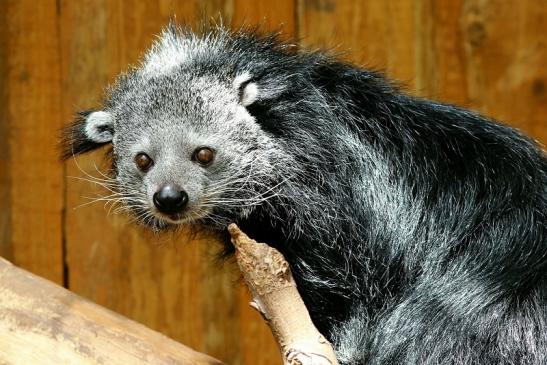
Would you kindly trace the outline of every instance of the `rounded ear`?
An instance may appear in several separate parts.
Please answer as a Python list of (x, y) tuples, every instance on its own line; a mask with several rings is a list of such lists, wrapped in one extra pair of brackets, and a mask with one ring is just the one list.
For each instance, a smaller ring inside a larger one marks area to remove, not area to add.
[(74, 121), (62, 130), (60, 143), (61, 147), (61, 154), (64, 159), (96, 149), (106, 144), (111, 143), (114, 135), (114, 119), (111, 113), (104, 111), (80, 112), (76, 117)]
[(92, 141), (96, 143), (108, 143), (112, 141), (113, 137), (113, 118), (111, 114), (107, 112), (103, 111), (97, 111), (89, 114), (85, 121), (85, 133), (88, 138)]
[(256, 83), (252, 82), (251, 76), (247, 71), (235, 78), (233, 83), (234, 87), (238, 92), (239, 98), (239, 102), (244, 106), (248, 106), (255, 102), (258, 98), (259, 92), (258, 87)]

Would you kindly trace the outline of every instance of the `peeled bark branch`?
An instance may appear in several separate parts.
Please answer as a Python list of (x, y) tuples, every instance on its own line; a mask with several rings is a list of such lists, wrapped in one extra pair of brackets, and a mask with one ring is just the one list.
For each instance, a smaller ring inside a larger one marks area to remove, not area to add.
[(236, 257), (245, 281), (251, 292), (253, 300), (250, 305), (260, 312), (268, 323), (283, 355), (284, 364), (297, 365), (333, 365), (338, 364), (332, 346), (319, 332), (313, 324), (306, 307), (298, 292), (288, 264), (279, 251), (263, 243), (258, 243), (251, 239), (233, 223), (228, 228), (234, 245), (236, 249)]
[(71, 364), (111, 364), (128, 365), (163, 364), (222, 365), (220, 361), (191, 349), (155, 331), (82, 298), (55, 284), (18, 268), (0, 257), (0, 364), (12, 365), (19, 364), (48, 365)]

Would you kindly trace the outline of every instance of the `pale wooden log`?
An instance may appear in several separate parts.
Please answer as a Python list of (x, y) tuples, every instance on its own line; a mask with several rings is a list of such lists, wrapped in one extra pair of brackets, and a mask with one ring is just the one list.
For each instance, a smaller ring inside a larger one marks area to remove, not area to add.
[(338, 365), (332, 345), (322, 336), (313, 324), (308, 311), (301, 297), (298, 292), (288, 264), (280, 252), (264, 243), (259, 243), (251, 239), (233, 223), (228, 228), (234, 245), (236, 249), (236, 258), (246, 283), (251, 292), (253, 300), (251, 305), (261, 313), (270, 327), (283, 355), (283, 364), (288, 365)]
[(19, 268), (0, 257), (0, 364), (7, 365), (49, 365), (72, 364), (83, 365), (92, 364), (127, 365), (152, 364), (156, 365), (173, 364), (220, 365), (220, 361), (195, 351), (153, 330), (82, 298), (55, 284)]

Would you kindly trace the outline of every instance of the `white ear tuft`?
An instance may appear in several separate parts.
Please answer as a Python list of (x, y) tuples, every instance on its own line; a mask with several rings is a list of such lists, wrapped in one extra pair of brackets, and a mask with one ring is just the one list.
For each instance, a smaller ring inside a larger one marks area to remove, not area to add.
[(104, 143), (111, 142), (113, 138), (113, 118), (111, 114), (107, 112), (103, 111), (97, 111), (88, 115), (85, 122), (85, 133), (88, 138), (92, 141), (98, 143)]
[(254, 83), (249, 83), (242, 89), (240, 100), (242, 105), (246, 106), (250, 105), (256, 101), (258, 96), (258, 88), (256, 84)]
[(242, 74), (237, 76), (234, 80), (233, 85), (234, 89), (238, 91), (240, 100), (240, 103), (244, 106), (250, 105), (256, 101), (258, 97), (258, 88), (256, 83), (250, 82), (251, 76), (247, 71)]
[(233, 82), (233, 87), (235, 90), (239, 90), (244, 83), (248, 82), (251, 78), (251, 76), (249, 72), (245, 71), (245, 72), (235, 77), (234, 81)]

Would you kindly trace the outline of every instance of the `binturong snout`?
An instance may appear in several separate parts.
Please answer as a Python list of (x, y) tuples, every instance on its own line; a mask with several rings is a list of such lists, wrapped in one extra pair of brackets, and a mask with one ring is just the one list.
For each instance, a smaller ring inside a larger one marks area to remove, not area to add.
[(168, 184), (161, 187), (153, 196), (153, 200), (154, 204), (159, 211), (166, 214), (171, 214), (180, 213), (186, 206), (188, 202), (188, 194), (178, 186), (174, 184)]

